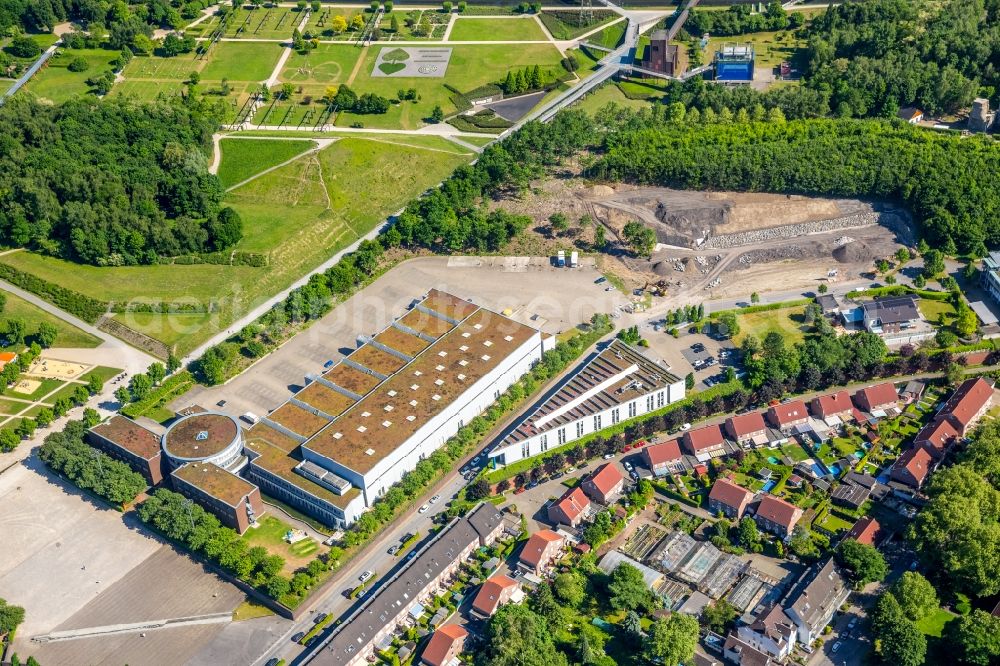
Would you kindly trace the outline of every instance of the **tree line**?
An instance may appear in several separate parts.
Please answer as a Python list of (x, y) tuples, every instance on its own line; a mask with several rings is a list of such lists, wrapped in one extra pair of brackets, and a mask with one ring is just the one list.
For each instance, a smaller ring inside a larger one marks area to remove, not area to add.
[(750, 4), (741, 4), (730, 6), (727, 11), (692, 10), (682, 29), (696, 38), (705, 33), (715, 36), (731, 36), (757, 32), (796, 29), (804, 25), (804, 16), (799, 12), (787, 12), (778, 0), (771, 0), (763, 13), (752, 13)]
[[(932, 246), (951, 242), (961, 251), (984, 257), (987, 247), (1000, 245), (1000, 191), (993, 176), (1000, 170), (1000, 148), (991, 140), (930, 132), (899, 121), (870, 120), (866, 121), (819, 119), (787, 122), (775, 117), (772, 122), (704, 122), (704, 113), (698, 122), (690, 122), (682, 108), (667, 107), (644, 113), (621, 112), (612, 120), (617, 128), (604, 135), (603, 154), (588, 170), (588, 176), (607, 180), (636, 182), (688, 189), (707, 189), (793, 193), (833, 196), (861, 196), (901, 202), (912, 211), (922, 235)], [(666, 122), (671, 116), (681, 115), (682, 122)]]
[(9, 186), (0, 192), (0, 244), (32, 249), (75, 261), (99, 265), (154, 263), (160, 255), (190, 254), (227, 249), (242, 237), (242, 220), (233, 209), (221, 206), (223, 190), (217, 178), (208, 172), (206, 153), (220, 117), (219, 106), (191, 98), (142, 104), (121, 100), (71, 100), (59, 106), (46, 105), (19, 95), (0, 108), (0, 170)]
[(126, 463), (119, 461), (88, 445), (84, 440), (88, 428), (96, 424), (96, 412), (90, 410), (91, 414), (86, 415), (84, 420), (69, 421), (62, 432), (53, 432), (46, 436), (43, 444), (39, 449), (39, 458), (50, 468), (63, 475), (80, 488), (91, 492), (116, 505), (124, 505), (134, 500), (137, 495), (145, 490), (148, 484), (142, 475), (134, 471)]

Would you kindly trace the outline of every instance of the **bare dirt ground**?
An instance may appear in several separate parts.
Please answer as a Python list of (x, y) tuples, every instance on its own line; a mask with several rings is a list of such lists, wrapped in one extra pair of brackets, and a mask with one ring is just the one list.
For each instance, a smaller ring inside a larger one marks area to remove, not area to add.
[[(885, 204), (856, 200), (756, 193), (682, 191), (617, 184), (593, 184), (576, 177), (571, 167), (566, 173), (535, 183), (532, 192), (494, 204), (508, 211), (531, 216), (537, 224), (519, 242), (527, 254), (572, 247), (589, 251), (596, 226), (603, 226), (608, 240), (620, 239), (626, 222), (639, 220), (655, 230), (658, 244), (651, 260), (632, 257), (621, 248), (602, 259), (602, 269), (619, 275), (630, 289), (659, 284), (668, 295), (688, 298), (724, 298), (746, 293), (815, 287), (821, 282), (855, 280), (872, 271), (876, 260), (892, 255), (900, 245), (913, 243), (907, 213)], [(548, 220), (555, 212), (565, 215), (570, 226), (565, 231), (554, 230)], [(592, 221), (588, 224), (578, 223), (585, 216)]]

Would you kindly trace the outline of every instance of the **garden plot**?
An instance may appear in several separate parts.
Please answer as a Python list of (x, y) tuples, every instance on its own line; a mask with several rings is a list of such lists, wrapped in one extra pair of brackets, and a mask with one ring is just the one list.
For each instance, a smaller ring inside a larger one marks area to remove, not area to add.
[(422, 48), (386, 47), (380, 51), (372, 71), (372, 77), (442, 78), (446, 75), (452, 52), (452, 48)]

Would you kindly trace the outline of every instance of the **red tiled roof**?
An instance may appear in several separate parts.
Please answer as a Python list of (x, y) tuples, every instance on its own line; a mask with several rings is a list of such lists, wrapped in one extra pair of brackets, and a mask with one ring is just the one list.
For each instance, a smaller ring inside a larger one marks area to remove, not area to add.
[(593, 475), (587, 480), (599, 491), (605, 495), (609, 494), (624, 478), (617, 466), (611, 463), (606, 463), (597, 469)]
[(668, 441), (652, 445), (645, 447), (644, 452), (648, 463), (652, 466), (658, 465), (674, 461), (680, 459), (682, 456), (679, 445), (679, 441), (676, 438)]
[(473, 602), (473, 609), (484, 615), (491, 616), (497, 609), (501, 600), (502, 595), (506, 589), (517, 585), (516, 581), (505, 575), (501, 574), (497, 574), (487, 579), (482, 585)]
[(536, 568), (541, 564), (543, 553), (549, 544), (555, 542), (562, 542), (563, 537), (552, 531), (547, 529), (542, 529), (531, 535), (520, 553), (519, 560), (531, 567)]
[(590, 501), (579, 485), (566, 493), (555, 505), (571, 520), (574, 520), (584, 512), (590, 504)]
[(949, 414), (952, 419), (956, 420), (959, 426), (964, 430), (971, 424), (973, 419), (982, 408), (991, 400), (993, 393), (993, 386), (983, 378), (968, 379), (958, 387), (943, 407), (942, 412)]
[(0, 352), (0, 363), (6, 364), (7, 363), (12, 362), (17, 359), (17, 354), (13, 352)]
[(901, 454), (893, 466), (891, 472), (891, 477), (908, 485), (915, 483), (918, 487), (923, 484), (930, 470), (933, 458), (925, 448), (920, 446), (916, 446)]
[(874, 546), (882, 539), (882, 532), (881, 527), (877, 520), (871, 517), (863, 517), (856, 522), (846, 536), (846, 538), (854, 539), (860, 543)]
[(895, 404), (898, 399), (898, 394), (893, 383), (889, 382), (885, 382), (877, 385), (864, 388), (855, 393), (855, 398), (858, 399), (860, 406), (866, 409), (876, 409)]
[(746, 414), (733, 416), (727, 419), (727, 426), (729, 433), (735, 437), (742, 437), (748, 434), (766, 430), (763, 414), (759, 412), (752, 412)]
[(795, 423), (808, 418), (808, 413), (804, 402), (800, 400), (796, 400), (786, 403), (772, 406), (769, 411), (772, 421), (779, 426)]
[(688, 431), (684, 436), (687, 445), (695, 452), (723, 444), (725, 440), (721, 429), (719, 425), (711, 425)]
[(813, 399), (813, 409), (815, 414), (820, 418), (826, 419), (830, 416), (852, 411), (853, 407), (849, 394), (845, 389), (836, 393), (819, 396)]
[(445, 660), (456, 641), (464, 639), (469, 633), (461, 626), (452, 624), (443, 626), (435, 631), (422, 654), (420, 659), (431, 666), (444, 666)]
[(925, 443), (933, 448), (935, 457), (941, 457), (954, 439), (958, 438), (960, 434), (950, 420), (946, 418), (939, 418), (934, 421), (924, 426), (916, 436), (914, 441), (917, 444)]
[(709, 496), (710, 500), (714, 500), (735, 509), (739, 509), (752, 499), (753, 495), (750, 491), (724, 478), (718, 478), (713, 485)]
[(801, 518), (802, 509), (783, 500), (772, 495), (765, 495), (759, 505), (756, 515), (773, 523), (783, 526), (789, 531), (793, 528), (795, 523)]

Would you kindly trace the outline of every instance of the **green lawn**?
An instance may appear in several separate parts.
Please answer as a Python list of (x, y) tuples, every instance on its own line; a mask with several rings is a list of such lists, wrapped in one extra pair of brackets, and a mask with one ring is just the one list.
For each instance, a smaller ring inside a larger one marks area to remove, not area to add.
[(406, 102), (392, 106), (385, 115), (358, 115), (346, 112), (339, 115), (336, 122), (337, 126), (349, 126), (360, 121), (365, 127), (415, 129), (424, 125), (424, 119), (429, 117), (435, 106), (441, 106), (447, 115), (458, 111), (451, 100), (452, 93), (445, 87), (445, 83), (463, 92), (467, 92), (486, 84), (500, 82), (510, 70), (538, 64), (550, 80), (565, 73), (560, 64), (562, 56), (556, 48), (549, 44), (525, 44), (512, 48), (508, 45), (457, 45), (452, 47), (452, 54), (445, 78), (371, 77), (378, 54), (383, 47), (371, 47), (367, 53), (352, 87), (359, 94), (370, 92), (394, 99), (399, 89), (415, 88), (420, 98), (417, 102)]
[(947, 623), (959, 616), (943, 608), (939, 608), (933, 613), (921, 619), (915, 623), (918, 629), (927, 636), (941, 637)]
[(804, 335), (802, 319), (804, 311), (804, 306), (793, 306), (793, 307), (743, 314), (737, 313), (740, 330), (739, 334), (733, 338), (738, 346), (747, 335), (752, 335), (761, 340), (772, 331), (780, 333), (784, 338), (787, 346), (804, 341)]
[(945, 323), (948, 323), (955, 318), (956, 313), (955, 309), (950, 302), (922, 298), (918, 300), (918, 307), (921, 313), (926, 320), (933, 323), (937, 323), (940, 316), (944, 316)]
[(588, 37), (586, 41), (605, 48), (614, 49), (621, 43), (625, 33), (626, 21), (620, 21), (604, 28), (603, 30)]
[(11, 79), (0, 79), (0, 94), (4, 93), (14, 85), (15, 80)]
[(264, 546), (270, 553), (279, 555), (286, 560), (285, 573), (290, 573), (309, 562), (320, 548), (326, 548), (310, 537), (292, 544), (287, 543), (284, 539), (284, 535), (294, 528), (272, 513), (267, 513), (258, 522), (258, 527), (250, 527), (242, 538), (251, 546)]
[(209, 54), (209, 63), (201, 72), (204, 81), (220, 81), (224, 78), (234, 81), (262, 81), (270, 76), (281, 54), (282, 47), (275, 44), (221, 42), (213, 46)]
[(71, 325), (13, 294), (4, 291), (6, 298), (6, 305), (0, 315), (0, 319), (17, 318), (24, 321), (30, 338), (37, 330), (40, 323), (44, 322), (55, 326), (58, 331), (56, 339), (52, 346), (57, 347), (82, 348), (92, 348), (98, 346), (102, 340)]
[(0, 399), (0, 414), (13, 415), (17, 415), (24, 411), (29, 405), (27, 403), (4, 399)]
[(810, 456), (800, 444), (787, 444), (780, 447), (780, 451), (783, 455), (789, 457), (794, 462), (799, 462), (806, 459)]
[(104, 300), (127, 301), (138, 298), (172, 301), (179, 298), (218, 305), (216, 311), (208, 315), (132, 313), (117, 315), (123, 322), (176, 347), (174, 352), (183, 355), (269, 296), (276, 293), (405, 205), (409, 200), (444, 179), (457, 166), (471, 161), (473, 154), (438, 136), (370, 139), (352, 137), (339, 140), (321, 152), (301, 158), (229, 193), (225, 201), (243, 216), (244, 236), (236, 249), (269, 254), (269, 265), (262, 268), (200, 264), (106, 267), (80, 265), (34, 253), (20, 252), (5, 255), (0, 261), (70, 289)]
[(5, 396), (30, 400), (38, 400), (49, 393), (64, 385), (66, 383), (57, 379), (47, 379), (39, 379), (40, 383), (39, 387), (30, 393), (26, 394), (17, 391), (12, 388), (5, 388), (2, 393)]
[(617, 14), (610, 11), (603, 12), (599, 15), (595, 12), (595, 21), (588, 23), (585, 18), (580, 18), (580, 12), (572, 12), (572, 10), (563, 10), (554, 12), (544, 11), (538, 15), (540, 19), (554, 39), (561, 40), (570, 40), (575, 39), (601, 26), (619, 18)]
[(269, 168), (284, 162), (315, 146), (315, 142), (304, 140), (234, 139), (222, 139), (220, 146), (222, 157), (217, 175), (222, 183), (227, 188)]
[(853, 523), (843, 519), (831, 513), (827, 513), (821, 520), (816, 522), (814, 526), (821, 527), (829, 532), (834, 533), (846, 532), (851, 529)]
[(577, 107), (591, 114), (595, 113), (610, 103), (614, 103), (621, 107), (636, 110), (649, 109), (653, 106), (652, 102), (644, 100), (633, 100), (626, 97), (619, 87), (612, 82), (604, 85), (594, 92), (589, 94), (577, 104)]
[(121, 369), (104, 366), (97, 366), (78, 378), (83, 381), (88, 381), (91, 376), (95, 375), (101, 378), (102, 381), (106, 381), (117, 375), (121, 372)]
[[(84, 82), (89, 78), (110, 69), (110, 62), (118, 57), (119, 51), (99, 49), (59, 49), (43, 68), (29, 81), (25, 88), (41, 99), (58, 104), (78, 95), (87, 94), (91, 88)], [(69, 62), (82, 57), (89, 65), (85, 71), (73, 72), (68, 69)]]
[(456, 19), (449, 37), (449, 41), (540, 41), (548, 39), (542, 28), (532, 14), (520, 17), (486, 18), (460, 17)]

